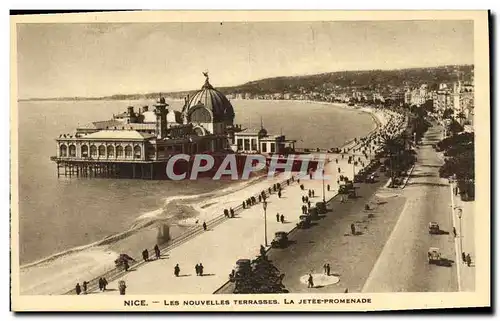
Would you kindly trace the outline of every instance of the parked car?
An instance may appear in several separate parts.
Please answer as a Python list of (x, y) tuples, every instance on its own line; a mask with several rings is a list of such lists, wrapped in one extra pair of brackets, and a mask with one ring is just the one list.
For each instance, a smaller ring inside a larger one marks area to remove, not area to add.
[(436, 222), (430, 222), (429, 225), (429, 234), (439, 234), (440, 232), (440, 227), (438, 223)]
[(440, 262), (441, 260), (441, 254), (439, 248), (430, 247), (428, 253), (428, 263), (431, 264), (435, 264)]
[(302, 229), (310, 227), (311, 221), (311, 219), (309, 215), (300, 215), (299, 218), (299, 222), (297, 223), (297, 227)]
[(241, 277), (243, 277), (247, 275), (251, 272), (251, 260), (249, 259), (240, 259), (236, 261), (236, 262), (234, 270), (235, 270), (235, 276), (236, 278)]
[(318, 210), (318, 214), (326, 214), (327, 212), (327, 210), (325, 202), (317, 202), (316, 205), (316, 209)]
[(275, 236), (272, 242), (271, 241), (271, 246), (275, 248), (283, 248), (287, 246), (288, 244), (288, 240), (287, 233), (283, 231), (279, 231), (275, 233)]

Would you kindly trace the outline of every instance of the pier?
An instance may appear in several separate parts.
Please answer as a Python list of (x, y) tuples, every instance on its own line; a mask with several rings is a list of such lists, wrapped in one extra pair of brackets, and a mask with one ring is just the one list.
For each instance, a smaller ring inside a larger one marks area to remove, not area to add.
[(155, 179), (155, 168), (161, 166), (162, 162), (146, 161), (132, 161), (128, 162), (108, 160), (88, 160), (72, 159), (56, 157), (51, 157), (52, 161), (56, 162), (57, 166), (57, 177), (73, 177), (96, 178), (119, 178), (142, 179)]

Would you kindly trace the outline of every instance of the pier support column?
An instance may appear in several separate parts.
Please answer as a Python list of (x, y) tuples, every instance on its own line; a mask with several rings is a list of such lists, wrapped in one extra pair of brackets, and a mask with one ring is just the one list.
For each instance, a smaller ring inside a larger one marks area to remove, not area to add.
[(165, 224), (159, 224), (157, 230), (158, 228), (157, 238), (157, 242), (158, 244), (162, 244), (168, 242), (170, 239), (170, 229), (169, 225)]

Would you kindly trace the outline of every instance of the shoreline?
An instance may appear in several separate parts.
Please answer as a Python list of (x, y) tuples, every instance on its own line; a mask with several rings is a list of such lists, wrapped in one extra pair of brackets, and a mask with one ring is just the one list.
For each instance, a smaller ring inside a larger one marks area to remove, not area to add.
[[(139, 223), (140, 219), (146, 215), (153, 212), (159, 211), (163, 208), (161, 208), (143, 214), (136, 218), (136, 223), (126, 230), (103, 238), (90, 243), (78, 246), (57, 252), (31, 262), (26, 263), (20, 266), (21, 270), (30, 268), (39, 265), (51, 262), (67, 255), (102, 246), (108, 246), (114, 242), (119, 242), (129, 237), (133, 237), (133, 234), (145, 229), (146, 229), (157, 222), (148, 222), (138, 226), (134, 225)], [(363, 136), (360, 137), (365, 137), (370, 135), (381, 127), (381, 121), (376, 117), (374, 108), (366, 108), (369, 110), (364, 110), (352, 108), (343, 103), (324, 102), (309, 100), (260, 100), (267, 102), (272, 101), (281, 102), (287, 102), (315, 104), (329, 105), (338, 108), (355, 111), (357, 110), (361, 112), (369, 114), (372, 118), (375, 124), (375, 128)], [(210, 197), (213, 194), (218, 192), (223, 193), (225, 189), (231, 189), (231, 187), (220, 190), (208, 192), (201, 195), (185, 196), (173, 197), (170, 201), (186, 200), (192, 198), (203, 197), (206, 193), (206, 197)], [(357, 137), (352, 137), (337, 148), (342, 149), (347, 148)], [(195, 218), (199, 216), (199, 212), (204, 208), (194, 208), (198, 215), (194, 216), (190, 218)], [(244, 101), (249, 99), (230, 99), (237, 101)], [(180, 222), (186, 220), (186, 217), (177, 221)], [(234, 191), (230, 192), (235, 192), (239, 190), (238, 186)], [(260, 101), (257, 99), (250, 99), (254, 101)], [(69, 102), (74, 100), (65, 100)], [(167, 216), (165, 220), (170, 219)], [(202, 201), (198, 203), (204, 203)]]
[[(67, 256), (78, 256), (79, 251), (83, 254), (90, 253), (94, 251), (102, 251), (110, 255), (123, 252), (116, 248), (123, 248), (120, 245), (127, 243), (133, 243), (133, 246), (125, 246), (128, 247), (142, 248), (145, 239), (155, 239), (156, 233), (155, 220), (147, 222), (141, 222), (138, 216), (140, 227), (134, 227), (116, 235), (110, 236), (98, 241), (54, 254), (48, 257), (26, 264), (21, 267), (21, 271), (43, 265), (49, 265), (59, 259), (65, 262)], [(172, 240), (183, 235), (197, 225), (188, 222), (197, 219), (201, 219), (202, 214), (205, 214), (205, 219), (209, 219), (213, 216), (208, 213), (203, 213), (205, 210), (219, 207), (207, 203), (213, 203), (213, 198), (214, 194), (222, 194), (215, 197), (220, 198), (225, 194), (223, 189), (192, 197), (194, 199), (201, 197), (205, 199), (196, 202), (198, 206), (194, 208), (196, 215), (177, 219), (175, 224), (178, 228), (178, 233), (172, 232), (173, 236)], [(376, 115), (376, 110), (370, 108), (368, 109), (359, 111), (369, 113), (374, 121), (375, 128), (361, 137), (366, 137), (370, 135), (381, 127), (380, 115)], [(257, 180), (256, 184), (243, 184), (237, 187), (232, 186), (229, 194), (237, 193), (238, 191), (251, 189), (251, 185), (258, 185), (259, 182), (269, 183), (268, 180)], [(331, 103), (323, 103), (338, 107), (352, 110), (351, 108), (339, 106), (339, 104)], [(354, 138), (346, 142), (341, 146), (349, 146), (354, 140)], [(146, 234), (147, 238), (140, 238), (140, 244), (133, 240)], [(187, 197), (177, 197), (176, 200), (185, 200)], [(135, 253), (131, 253), (133, 257), (138, 257)], [(311, 103), (317, 103), (312, 100)], [(152, 217), (158, 216), (153, 214)], [(105, 268), (104, 264), (101, 268)], [(110, 267), (110, 264), (105, 265)]]

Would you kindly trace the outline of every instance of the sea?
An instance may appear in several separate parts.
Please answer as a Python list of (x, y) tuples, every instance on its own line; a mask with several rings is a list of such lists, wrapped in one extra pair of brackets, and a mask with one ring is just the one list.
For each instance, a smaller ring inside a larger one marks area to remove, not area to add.
[[(127, 106), (134, 106), (136, 110), (145, 105), (153, 105), (153, 101), (23, 101), (18, 103), (19, 165), (19, 245), (20, 265), (25, 265), (63, 251), (95, 242), (129, 229), (136, 222), (137, 218), (153, 211), (168, 209), (169, 200), (221, 190), (229, 190), (238, 183), (227, 181), (215, 181), (207, 179), (198, 181), (169, 181), (87, 178), (57, 178), (56, 163), (50, 162), (50, 157), (56, 154), (56, 138), (61, 134), (74, 133), (76, 127), (94, 121), (111, 119), (113, 115), (126, 110)], [(330, 104), (297, 101), (234, 100), (235, 122), (245, 128), (260, 129), (261, 121), (270, 134), (283, 133), (287, 138), (297, 140), (296, 147), (332, 148), (341, 146), (348, 140), (365, 135), (375, 127), (372, 117), (360, 111)], [(168, 101), (170, 110), (181, 110), (183, 101)], [(181, 217), (184, 213), (173, 213)]]

